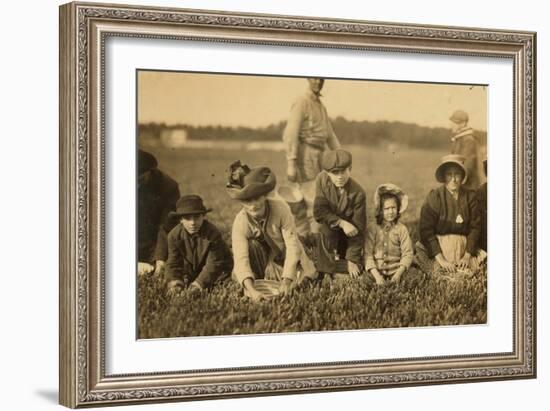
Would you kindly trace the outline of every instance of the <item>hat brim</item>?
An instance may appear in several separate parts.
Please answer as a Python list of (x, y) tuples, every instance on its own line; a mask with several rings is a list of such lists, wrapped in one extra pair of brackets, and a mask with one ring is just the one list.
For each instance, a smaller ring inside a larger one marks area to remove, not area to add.
[(261, 183), (251, 183), (242, 188), (231, 187), (227, 187), (227, 191), (229, 195), (232, 199), (239, 200), (250, 200), (267, 194), (274, 190), (276, 184), (276, 180), (275, 175), (271, 173), (268, 177), (265, 182)]
[(380, 197), (384, 194), (390, 194), (394, 195), (398, 197), (401, 203), (401, 208), (400, 206), (399, 214), (403, 214), (407, 210), (409, 201), (408, 195), (403, 192), (400, 188), (393, 184), (382, 184), (378, 186), (375, 192), (374, 201), (375, 209), (378, 213), (380, 205)]
[(343, 171), (352, 166), (350, 165), (346, 166), (340, 167), (336, 167), (329, 169), (325, 170), (330, 173), (331, 173), (339, 171)]
[(208, 213), (212, 211), (212, 209), (208, 208), (201, 210), (193, 210), (186, 212), (169, 211), (168, 216), (170, 218), (174, 218), (178, 217), (180, 218), (186, 216), (194, 215), (198, 215), (202, 214), (203, 215)]
[(441, 183), (445, 183), (444, 171), (448, 166), (453, 165), (460, 167), (464, 174), (464, 177), (461, 184), (463, 184), (467, 181), (468, 175), (467, 171), (463, 164), (457, 161), (455, 161), (449, 160), (451, 161), (446, 161), (440, 164), (436, 170), (435, 175), (436, 180)]

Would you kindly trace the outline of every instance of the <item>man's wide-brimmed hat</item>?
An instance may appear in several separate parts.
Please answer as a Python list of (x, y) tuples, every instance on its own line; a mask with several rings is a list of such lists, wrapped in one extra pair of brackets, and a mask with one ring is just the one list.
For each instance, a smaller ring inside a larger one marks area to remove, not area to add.
[(154, 169), (158, 167), (158, 163), (156, 159), (152, 154), (141, 149), (138, 149), (138, 176), (149, 170)]
[(189, 215), (205, 214), (213, 210), (204, 206), (203, 201), (201, 197), (197, 195), (185, 195), (180, 198), (177, 202), (176, 207), (176, 211), (172, 211), (169, 213), (169, 217), (181, 217)]
[(274, 189), (276, 185), (276, 178), (272, 171), (267, 167), (259, 167), (251, 169), (246, 165), (241, 164), (240, 160), (232, 163), (227, 171), (227, 181), (226, 188), (229, 195), (232, 199), (241, 200), (249, 200), (254, 199), (262, 195), (266, 195)]
[(402, 214), (407, 209), (409, 200), (408, 196), (405, 194), (401, 188), (391, 183), (386, 183), (378, 186), (375, 192), (374, 197), (374, 208), (377, 215), (380, 211), (380, 207), (382, 206), (380, 201), (381, 197), (385, 194), (390, 194), (394, 195), (399, 198), (401, 206), (400, 207), (399, 214)]
[(352, 155), (348, 151), (340, 149), (335, 149), (337, 150), (327, 151), (323, 153), (320, 164), (323, 169), (329, 172), (331, 172), (339, 170), (343, 170), (351, 166), (352, 162)]
[(468, 176), (467, 171), (464, 165), (466, 159), (464, 156), (456, 154), (448, 154), (450, 155), (443, 156), (441, 160), (439, 165), (436, 170), (435, 175), (437, 181), (443, 183), (445, 182), (445, 178), (444, 174), (447, 167), (451, 165), (455, 165), (461, 168), (464, 174), (464, 177), (462, 183), (466, 182)]

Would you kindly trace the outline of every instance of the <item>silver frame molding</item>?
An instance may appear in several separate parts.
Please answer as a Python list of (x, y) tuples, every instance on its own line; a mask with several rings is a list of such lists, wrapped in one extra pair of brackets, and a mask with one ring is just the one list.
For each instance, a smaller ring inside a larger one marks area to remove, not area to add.
[[(536, 108), (536, 33), (528, 32), (312, 18), (84, 3), (72, 3), (60, 6), (60, 404), (70, 407), (99, 406), (134, 403), (191, 400), (419, 385), (527, 378), (536, 377)], [(106, 375), (104, 364), (104, 209), (104, 94), (105, 40), (112, 36), (244, 43), (262, 45), (299, 46), (466, 56), (510, 58), (514, 65), (514, 240), (514, 348), (512, 352), (477, 355), (279, 366), (128, 375)]]

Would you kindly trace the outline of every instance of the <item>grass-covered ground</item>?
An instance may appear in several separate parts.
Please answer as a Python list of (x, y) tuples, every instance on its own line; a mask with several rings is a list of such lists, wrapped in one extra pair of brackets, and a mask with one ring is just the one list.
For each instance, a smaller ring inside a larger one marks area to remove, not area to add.
[[(186, 292), (178, 298), (167, 298), (162, 280), (153, 276), (140, 279), (138, 285), (138, 332), (140, 338), (309, 331), (470, 324), (485, 323), (487, 318), (487, 287), (485, 270), (471, 279), (451, 282), (425, 276), (412, 267), (409, 278), (400, 284), (376, 287), (364, 278), (354, 281), (323, 281), (314, 286), (295, 291), (291, 296), (254, 304), (243, 298), (236, 284), (229, 281), (217, 286), (209, 292), (194, 293)], [(240, 207), (225, 194), (225, 170), (230, 163), (238, 159), (252, 166), (267, 165), (274, 170), (280, 182), (284, 183), (285, 162), (283, 153), (270, 151), (249, 151), (196, 149), (176, 150), (159, 149), (152, 150), (159, 160), (159, 167), (178, 181), (182, 194), (199, 194), (214, 211), (208, 214), (208, 219), (219, 227), (229, 245), (231, 224)], [(434, 171), (442, 152), (406, 150), (397, 153), (353, 147), (353, 177), (366, 189), (370, 222), (374, 221), (372, 214), (372, 194), (378, 184), (391, 182), (403, 188), (410, 197), (409, 208), (400, 220), (408, 227), (414, 243), (418, 238), (416, 226), (421, 205), (427, 193), (438, 185), (434, 178)]]

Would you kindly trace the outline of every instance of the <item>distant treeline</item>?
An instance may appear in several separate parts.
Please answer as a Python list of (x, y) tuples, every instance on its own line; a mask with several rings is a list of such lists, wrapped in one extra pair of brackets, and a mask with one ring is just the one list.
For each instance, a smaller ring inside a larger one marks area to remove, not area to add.
[[(413, 148), (428, 149), (443, 149), (449, 147), (450, 130), (442, 127), (434, 128), (421, 126), (411, 123), (380, 121), (375, 122), (363, 121), (350, 121), (340, 116), (331, 121), (335, 131), (342, 144), (363, 144), (371, 146), (381, 146), (391, 144), (396, 144)], [(282, 121), (276, 124), (258, 128), (217, 126), (194, 126), (182, 124), (168, 126), (163, 123), (139, 124), (139, 136), (145, 138), (160, 138), (162, 130), (185, 130), (189, 140), (254, 141), (280, 141), (283, 133), (286, 122)], [(482, 145), (486, 145), (486, 132), (476, 131), (476, 136)]]

